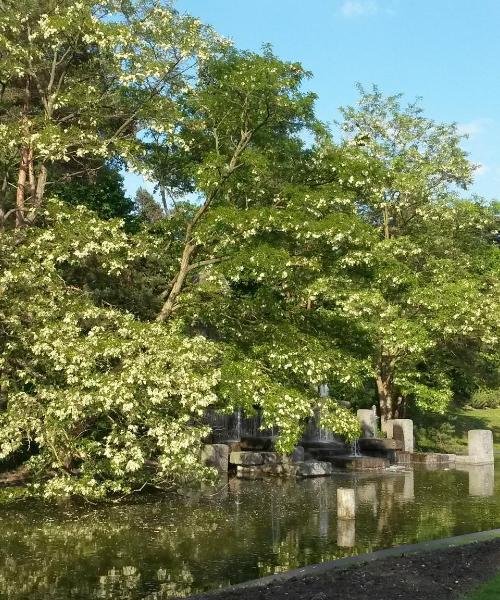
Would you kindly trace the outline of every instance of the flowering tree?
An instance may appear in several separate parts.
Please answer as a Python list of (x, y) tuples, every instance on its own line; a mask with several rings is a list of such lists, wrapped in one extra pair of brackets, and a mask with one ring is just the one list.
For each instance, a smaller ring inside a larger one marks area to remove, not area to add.
[(164, 487), (205, 475), (197, 457), (201, 441), (208, 432), (201, 419), (206, 407), (216, 402), (215, 387), (220, 376), (216, 364), (217, 348), (201, 336), (186, 336), (162, 324), (141, 322), (130, 314), (110, 307), (100, 307), (81, 289), (65, 282), (64, 277), (76, 264), (88, 272), (101, 270), (117, 278), (147, 251), (140, 243), (131, 243), (117, 222), (101, 221), (81, 206), (77, 210), (52, 202), (41, 216), (45, 226), (27, 229), (22, 243), (13, 247), (14, 232), (0, 235), (1, 253), (0, 300), (0, 374), (0, 461), (10, 458), (23, 464), (34, 484), (47, 496), (76, 494), (91, 498), (101, 498), (109, 494), (123, 494), (149, 486)]
[(22, 4), (8, 0), (0, 16), (0, 73), (1, 89), (0, 136), (2, 175), (5, 191), (12, 187), (16, 189), (15, 207), (3, 207), (3, 219), (15, 213), (17, 227), (31, 222), (43, 201), (51, 164), (64, 162), (78, 172), (86, 167), (85, 159), (117, 156), (127, 159), (137, 152), (138, 134), (153, 130), (160, 115), (163, 128), (174, 121), (176, 113), (175, 97), (187, 84), (196, 64), (216, 48), (219, 39), (196, 19), (179, 15), (168, 6), (154, 0), (135, 0), (128, 2), (85, 0), (28, 0)]
[(477, 357), (492, 362), (498, 347), (498, 274), (499, 256), (493, 242), (497, 226), (493, 212), (477, 203), (463, 201), (454, 195), (455, 186), (465, 187), (470, 183), (474, 168), (459, 145), (460, 139), (455, 126), (438, 124), (424, 117), (417, 104), (402, 109), (398, 97), (384, 98), (376, 89), (371, 93), (362, 92), (358, 107), (344, 109), (343, 128), (347, 135), (345, 147), (371, 158), (381, 166), (371, 185), (361, 190), (356, 200), (358, 214), (378, 230), (378, 239), (362, 252), (347, 273), (347, 286), (339, 288), (338, 281), (332, 281), (329, 294), (336, 298), (338, 312), (351, 319), (357, 330), (361, 326), (371, 338), (372, 362), (383, 420), (400, 415), (407, 400), (412, 398), (421, 409), (444, 411), (452, 396), (452, 371), (477, 362)]

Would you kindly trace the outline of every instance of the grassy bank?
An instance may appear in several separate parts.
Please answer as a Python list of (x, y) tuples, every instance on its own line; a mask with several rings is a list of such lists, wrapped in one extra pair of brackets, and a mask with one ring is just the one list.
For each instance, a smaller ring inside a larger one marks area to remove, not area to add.
[(456, 408), (442, 416), (422, 418), (414, 417), (418, 450), (426, 451), (446, 452), (455, 453), (467, 453), (467, 432), (472, 429), (491, 429), (493, 433), (495, 451), (500, 452), (500, 408), (490, 409)]

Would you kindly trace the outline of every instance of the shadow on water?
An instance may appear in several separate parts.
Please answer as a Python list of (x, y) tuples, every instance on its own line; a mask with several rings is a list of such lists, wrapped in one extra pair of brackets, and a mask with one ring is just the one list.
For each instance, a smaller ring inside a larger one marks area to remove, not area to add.
[[(400, 544), (439, 538), (498, 527), (500, 523), (499, 479), (492, 466), (470, 467), (461, 471), (414, 471), (373, 474), (345, 475), (296, 482), (283, 480), (255, 481), (230, 480), (209, 498), (143, 503), (82, 510), (66, 506), (55, 508), (34, 503), (0, 510), (0, 597), (8, 599), (138, 599), (159, 600), (219, 587), (300, 566)], [(336, 487), (354, 487), (357, 505), (355, 520), (337, 520)]]

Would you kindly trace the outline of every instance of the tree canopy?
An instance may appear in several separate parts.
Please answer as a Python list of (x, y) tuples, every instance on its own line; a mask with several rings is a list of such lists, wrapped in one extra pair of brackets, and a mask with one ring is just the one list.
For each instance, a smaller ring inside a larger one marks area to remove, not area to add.
[[(278, 450), (291, 451), (312, 415), (320, 413), (322, 425), (353, 441), (360, 433), (353, 408), (377, 401), (383, 421), (417, 410), (443, 412), (457, 393), (468, 394), (487, 381), (487, 373), (498, 368), (500, 319), (498, 213), (494, 205), (465, 195), (474, 173), (455, 127), (428, 119), (417, 102), (404, 107), (401, 97), (361, 89), (357, 106), (343, 108), (340, 139), (315, 114), (315, 95), (303, 90), (308, 74), (299, 63), (280, 60), (268, 46), (260, 52), (239, 51), (193, 17), (177, 13), (170, 4), (158, 1), (43, 0), (19, 6), (8, 1), (0, 19), (0, 158), (2, 228), (0, 232), (0, 464), (14, 464), (27, 470), (34, 493), (99, 498), (206, 477), (209, 471), (200, 463), (200, 447), (209, 430), (202, 419), (206, 410), (261, 412), (265, 426), (279, 428)], [(160, 200), (141, 187), (132, 202), (123, 192), (123, 168), (141, 173), (152, 183)], [(319, 398), (319, 385), (328, 384), (331, 396)]]

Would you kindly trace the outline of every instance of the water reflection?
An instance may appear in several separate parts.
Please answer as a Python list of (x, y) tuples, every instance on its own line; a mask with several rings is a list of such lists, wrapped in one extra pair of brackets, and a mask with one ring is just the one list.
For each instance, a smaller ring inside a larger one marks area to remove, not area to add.
[(495, 466), (492, 464), (487, 464), (483, 465), (461, 465), (457, 467), (461, 471), (467, 472), (469, 477), (469, 495), (472, 496), (484, 497), (493, 496), (494, 492), (495, 474)]
[[(13, 600), (85, 598), (95, 600), (135, 599), (163, 600), (217, 587), (312, 563), (389, 546), (498, 527), (500, 518), (500, 499), (492, 465), (457, 471), (412, 471), (378, 474), (337, 475), (333, 477), (299, 482), (281, 480), (259, 481), (228, 480), (217, 489), (205, 489), (195, 496), (174, 501), (168, 500), (122, 506), (80, 509), (70, 505), (55, 508), (32, 503), (16, 509), (4, 507), (0, 512), (0, 597)], [(356, 519), (337, 521), (336, 487), (353, 488), (356, 495)]]

